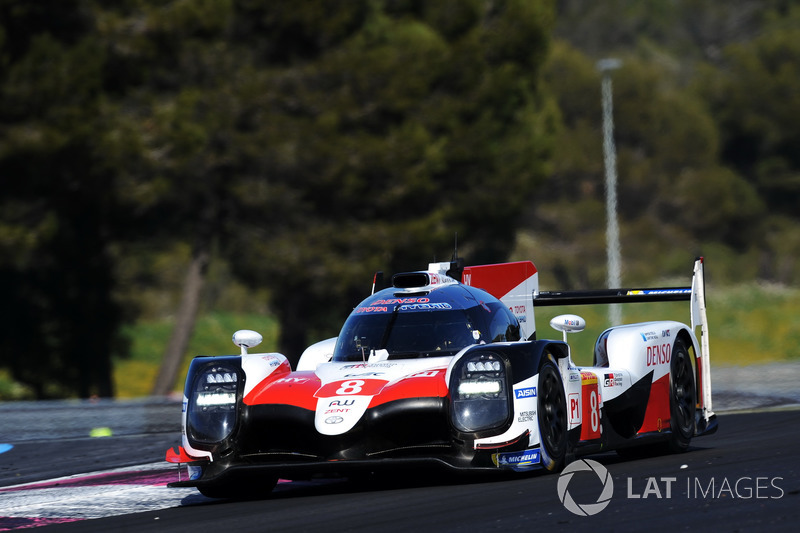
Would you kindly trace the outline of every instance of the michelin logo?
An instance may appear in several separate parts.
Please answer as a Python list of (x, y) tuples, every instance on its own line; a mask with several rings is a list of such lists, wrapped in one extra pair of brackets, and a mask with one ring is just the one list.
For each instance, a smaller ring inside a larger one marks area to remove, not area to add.
[(540, 449), (533, 449), (518, 452), (500, 453), (492, 455), (492, 459), (496, 466), (510, 468), (514, 470), (527, 470), (539, 465), (540, 461)]
[(536, 387), (527, 387), (529, 388), (516, 389), (514, 390), (516, 399), (532, 397), (537, 397)]

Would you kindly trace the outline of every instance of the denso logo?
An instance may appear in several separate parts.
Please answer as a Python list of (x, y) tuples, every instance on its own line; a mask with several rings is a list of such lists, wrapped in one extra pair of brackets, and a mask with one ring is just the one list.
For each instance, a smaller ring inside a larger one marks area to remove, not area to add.
[(519, 399), (520, 398), (537, 397), (536, 387), (528, 387), (530, 388), (516, 389), (514, 390), (515, 394), (515, 398)]
[(371, 304), (373, 305), (385, 305), (404, 304), (425, 303), (429, 303), (430, 299), (426, 297), (419, 298), (409, 298), (389, 299), (385, 299), (377, 300)]
[(660, 364), (666, 364), (670, 362), (671, 356), (671, 344), (661, 344), (663, 345), (649, 346), (647, 348), (647, 366), (652, 366)]

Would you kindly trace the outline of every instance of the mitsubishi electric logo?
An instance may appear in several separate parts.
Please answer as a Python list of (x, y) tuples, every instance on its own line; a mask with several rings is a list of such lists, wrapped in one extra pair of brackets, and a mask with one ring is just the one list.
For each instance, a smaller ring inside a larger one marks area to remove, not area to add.
[[(557, 484), (558, 497), (566, 509), (574, 514), (581, 516), (592, 516), (602, 511), (609, 503), (613, 494), (613, 479), (604, 466), (596, 461), (586, 459), (582, 459), (569, 464), (560, 475)], [(577, 503), (569, 492), (568, 487), (574, 476), (578, 472), (589, 472), (597, 476), (602, 484), (602, 490), (596, 501), (592, 503)]]

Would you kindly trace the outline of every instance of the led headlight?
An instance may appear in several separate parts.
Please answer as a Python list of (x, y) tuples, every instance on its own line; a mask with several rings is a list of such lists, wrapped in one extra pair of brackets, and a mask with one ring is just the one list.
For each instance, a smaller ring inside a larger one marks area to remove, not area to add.
[(196, 404), (199, 408), (206, 409), (210, 407), (229, 406), (233, 406), (236, 401), (236, 393), (232, 391), (230, 392), (200, 392), (197, 397)]
[(500, 380), (464, 380), (459, 383), (458, 390), (459, 396), (468, 397), (478, 395), (496, 395), (502, 392), (502, 385)]
[(228, 361), (220, 361), (204, 362), (201, 358), (196, 369), (194, 361), (190, 372), (194, 377), (187, 385), (187, 395), (189, 402), (187, 413), (187, 436), (195, 443), (211, 445), (219, 443), (230, 435), (235, 425), (237, 416), (237, 397), (239, 386), (239, 371)]
[(461, 432), (481, 432), (501, 427), (507, 423), (509, 416), (509, 399), (505, 361), (497, 354), (490, 352), (480, 352), (473, 355), (468, 355), (457, 362), (451, 373), (451, 410), (454, 426)]

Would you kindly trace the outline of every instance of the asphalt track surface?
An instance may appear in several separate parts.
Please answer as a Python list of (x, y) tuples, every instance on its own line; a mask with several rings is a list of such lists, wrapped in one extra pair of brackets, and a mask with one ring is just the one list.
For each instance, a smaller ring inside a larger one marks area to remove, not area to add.
[[(612, 452), (589, 457), (606, 469), (614, 486), (605, 490), (600, 477), (592, 471), (581, 471), (559, 484), (560, 475), (535, 474), (505, 479), (433, 476), (419, 473), (354, 481), (334, 479), (280, 483), (268, 500), (232, 501), (207, 499), (193, 489), (169, 489), (165, 483), (177, 479), (175, 467), (163, 461), (165, 449), (178, 444), (178, 433), (174, 431), (180, 407), (176, 402), (153, 405), (0, 404), (0, 530), (91, 531), (232, 531), (415, 531), (536, 531), (541, 529), (579, 531), (705, 530), (724, 531), (798, 531), (800, 515), (800, 389), (783, 368), (778, 374), (786, 379), (782, 394), (756, 398), (744, 390), (748, 375), (714, 396), (720, 428), (716, 434), (695, 439), (687, 453), (624, 459)], [(106, 422), (109, 416), (114, 420), (113, 437), (87, 438), (87, 428)], [(602, 507), (594, 516), (580, 516), (568, 511), (561, 498), (592, 512)]]

